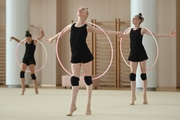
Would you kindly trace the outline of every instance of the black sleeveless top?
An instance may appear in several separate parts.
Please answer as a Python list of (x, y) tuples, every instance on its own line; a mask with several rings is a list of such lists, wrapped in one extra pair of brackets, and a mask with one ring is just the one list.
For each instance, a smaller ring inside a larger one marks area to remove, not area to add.
[(75, 22), (71, 27), (70, 39), (71, 53), (76, 56), (86, 56), (90, 54), (91, 54), (91, 53), (86, 42), (87, 34), (88, 36), (87, 27), (86, 29), (87, 25), (88, 24), (86, 24), (81, 27), (75, 27)]
[(36, 45), (34, 45), (34, 40), (32, 40), (32, 41), (29, 45), (27, 41), (25, 45), (25, 50), (24, 59), (27, 59), (34, 60), (34, 54), (36, 47)]
[(141, 33), (141, 28), (137, 29), (138, 30), (133, 30), (133, 27), (130, 32), (130, 54), (128, 60), (134, 62), (140, 62), (148, 59), (148, 57), (145, 50), (142, 42), (143, 38), (143, 35)]

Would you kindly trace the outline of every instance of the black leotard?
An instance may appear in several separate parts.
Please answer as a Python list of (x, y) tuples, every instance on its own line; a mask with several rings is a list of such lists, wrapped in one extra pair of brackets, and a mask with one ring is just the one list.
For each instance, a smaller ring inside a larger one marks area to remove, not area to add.
[(33, 39), (31, 43), (26, 42), (25, 47), (25, 53), (23, 59), (23, 61), (21, 61), (27, 65), (34, 64), (36, 64), (34, 56), (35, 48), (36, 50), (36, 45), (34, 45), (34, 41)]
[(130, 54), (128, 60), (134, 62), (140, 62), (148, 59), (148, 58), (147, 54), (145, 50), (142, 42), (143, 36), (141, 33), (141, 28), (140, 28), (136, 30), (131, 29), (130, 34)]
[(93, 60), (93, 57), (90, 51), (86, 42), (86, 39), (88, 34), (87, 29), (87, 25), (85, 24), (81, 27), (75, 27), (75, 23), (74, 23), (71, 28), (70, 41), (71, 51), (72, 55), (71, 60), (72, 63), (78, 63), (80, 62), (85, 63), (90, 61)]

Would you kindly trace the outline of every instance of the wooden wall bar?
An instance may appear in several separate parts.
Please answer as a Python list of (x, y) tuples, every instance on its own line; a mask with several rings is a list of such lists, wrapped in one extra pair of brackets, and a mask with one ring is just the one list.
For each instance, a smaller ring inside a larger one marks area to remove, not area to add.
[(0, 84), (5, 84), (5, 82), (6, 76), (5, 78), (6, 72), (6, 42), (5, 35), (6, 31), (5, 27), (6, 29), (6, 23), (5, 25), (6, 16), (5, 18), (6, 13), (5, 0), (1, 0), (0, 5), (0, 14), (1, 18), (0, 19)]
[[(100, 82), (100, 86), (103, 87), (118, 88), (130, 86), (130, 83), (128, 78), (129, 74), (130, 73), (123, 70), (129, 70), (129, 67), (122, 61), (120, 53), (120, 46), (119, 37), (115, 35), (111, 35), (113, 36), (109, 36), (111, 40), (113, 47), (113, 59), (112, 64), (106, 74), (104, 74), (100, 79), (99, 77)], [(106, 36), (93, 33), (88, 35), (87, 43), (94, 57), (94, 59), (92, 63), (92, 72), (93, 76), (98, 76), (102, 74), (107, 68), (110, 62), (111, 56), (111, 51), (109, 43), (106, 37)], [(96, 19), (92, 19), (91, 22), (98, 25), (99, 26), (105, 30), (109, 30), (120, 31), (122, 26), (130, 24), (129, 23), (129, 21), (121, 21), (120, 19), (116, 19), (113, 21), (99, 21)], [(128, 44), (130, 43), (127, 42), (123, 43), (123, 48), (129, 48)], [(125, 49), (124, 54), (129, 54), (128, 52), (130, 51), (126, 50)]]

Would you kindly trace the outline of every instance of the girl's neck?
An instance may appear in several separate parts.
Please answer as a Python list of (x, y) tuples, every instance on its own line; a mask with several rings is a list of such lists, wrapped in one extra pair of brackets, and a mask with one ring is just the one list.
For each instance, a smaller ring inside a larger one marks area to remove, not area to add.
[(32, 41), (27, 41), (28, 45), (29, 44), (33, 41), (31, 40)]
[(140, 28), (140, 25), (134, 25), (134, 30), (136, 30)]
[(87, 21), (83, 18), (78, 17), (78, 20), (76, 24), (82, 26), (80, 25), (84, 25), (86, 22)]

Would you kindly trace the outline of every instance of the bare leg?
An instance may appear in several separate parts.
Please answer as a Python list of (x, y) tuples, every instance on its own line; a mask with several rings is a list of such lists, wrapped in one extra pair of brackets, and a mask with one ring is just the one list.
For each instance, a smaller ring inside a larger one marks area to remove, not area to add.
[(76, 104), (77, 96), (79, 90), (79, 86), (72, 86), (71, 97), (71, 102), (70, 113), (66, 115), (68, 116), (72, 116), (73, 112), (77, 110)]
[[(148, 104), (147, 97), (147, 79), (145, 80), (143, 80), (143, 104)], [(146, 73), (146, 61), (142, 61), (141, 63), (140, 61), (141, 71), (142, 73)]]
[(22, 91), (21, 95), (24, 95), (25, 89), (25, 78), (21, 78), (21, 83)]
[[(76, 103), (77, 95), (79, 90), (79, 86), (72, 86), (71, 98), (71, 102), (70, 113), (66, 115), (68, 116), (72, 116), (73, 112), (77, 110)], [(72, 76), (79, 78), (80, 77), (80, 73), (81, 63), (76, 63), (78, 64), (71, 64), (72, 74)]]
[[(135, 94), (136, 90), (136, 81), (134, 80), (135, 81), (131, 81), (131, 91), (132, 101), (130, 105), (134, 105), (134, 103), (136, 99), (136, 92)], [(136, 73), (136, 72), (138, 64), (137, 62), (130, 62), (131, 73), (137, 74)]]
[[(89, 85), (86, 85), (87, 93), (87, 98), (88, 98), (87, 102), (86, 115), (91, 115), (91, 102), (92, 92), (93, 84)], [(85, 75), (86, 76), (92, 76), (92, 61), (84, 64), (83, 64)]]
[[(21, 78), (21, 83), (22, 91), (21, 95), (24, 95), (25, 89), (25, 78)], [(21, 71), (25, 72), (25, 71), (27, 67), (27, 65), (23, 63), (21, 65)]]
[(144, 99), (143, 104), (148, 104), (147, 95), (147, 91), (146, 93), (147, 89), (147, 80), (143, 81), (143, 101)]
[(87, 93), (88, 101), (87, 102), (86, 115), (91, 115), (91, 103), (92, 91), (93, 85), (92, 84), (88, 86), (86, 84)]
[(38, 89), (37, 80), (33, 80), (33, 82), (35, 89), (35, 94), (39, 94)]
[[(35, 80), (37, 79), (33, 80), (33, 82), (35, 90), (35, 94), (39, 94), (38, 89), (37, 80)], [(30, 71), (31, 71), (31, 75), (34, 74), (35, 66), (36, 65), (33, 64), (29, 65)]]
[(132, 101), (130, 105), (134, 105), (135, 99), (136, 101), (136, 93), (135, 95), (136, 87), (136, 82), (135, 81), (131, 81), (131, 91)]

